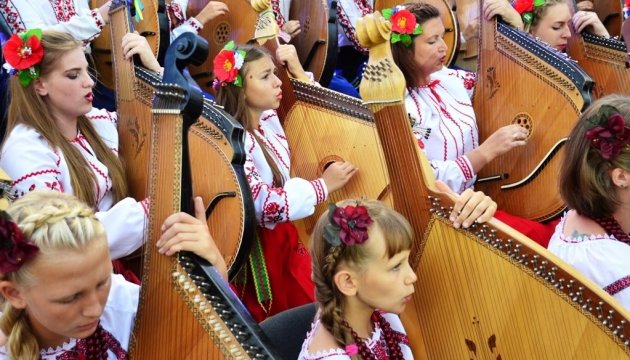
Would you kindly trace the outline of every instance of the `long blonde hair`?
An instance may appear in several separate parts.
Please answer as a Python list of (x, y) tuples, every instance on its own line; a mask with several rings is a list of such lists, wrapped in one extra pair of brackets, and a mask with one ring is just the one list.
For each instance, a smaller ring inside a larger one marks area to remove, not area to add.
[[(31, 270), (32, 264), (40, 259), (60, 250), (68, 250), (81, 251), (89, 246), (93, 246), (98, 241), (103, 242), (105, 238), (105, 231), (103, 226), (96, 218), (92, 209), (84, 203), (70, 195), (48, 190), (39, 190), (27, 194), (10, 206), (7, 212), (18, 225), (24, 236), (40, 248), (37, 256), (23, 265), (18, 271), (2, 275), (1, 280), (7, 280), (28, 288), (36, 283), (37, 277)], [(25, 310), (14, 308), (10, 303), (6, 301), (0, 319), (0, 330), (8, 336), (6, 347), (10, 359), (20, 360), (29, 359), (35, 360), (40, 358), (40, 348), (29, 324)]]
[[(311, 243), (311, 247), (313, 279), (315, 283), (315, 293), (320, 313), (320, 321), (342, 347), (354, 342), (349, 329), (341, 325), (343, 320), (344, 296), (335, 285), (334, 276), (337, 272), (340, 264), (345, 263), (353, 267), (360, 269), (366, 266), (366, 260), (370, 257), (368, 247), (359, 245), (347, 246), (343, 245), (333, 246), (324, 239), (324, 227), (330, 222), (327, 210), (319, 219), (313, 232)], [(360, 205), (365, 206), (373, 222), (370, 228), (377, 226), (386, 237), (386, 252), (389, 259), (402, 251), (410, 249), (413, 239), (413, 231), (409, 223), (402, 215), (376, 200), (347, 200), (337, 203), (338, 208), (350, 205)]]
[[(10, 81), (10, 88), (11, 100), (9, 104), (7, 130), (5, 134), (5, 138), (9, 136), (14, 127), (18, 124), (23, 124), (36, 130), (54, 148), (59, 148), (67, 161), (74, 195), (95, 208), (97, 204), (96, 194), (97, 180), (95, 174), (79, 151), (63, 136), (43, 98), (36, 93), (34, 82), (25, 88), (21, 85), (18, 78), (14, 76)], [(116, 201), (127, 196), (127, 187), (122, 163), (115, 153), (108, 148), (85, 115), (78, 118), (78, 129), (85, 137), (94, 150), (96, 156), (107, 168), (112, 181), (112, 190)], [(41, 41), (44, 48), (44, 56), (40, 65), (42, 78), (50, 73), (59, 62), (62, 56), (83, 45), (67, 33), (49, 30), (43, 32)]]

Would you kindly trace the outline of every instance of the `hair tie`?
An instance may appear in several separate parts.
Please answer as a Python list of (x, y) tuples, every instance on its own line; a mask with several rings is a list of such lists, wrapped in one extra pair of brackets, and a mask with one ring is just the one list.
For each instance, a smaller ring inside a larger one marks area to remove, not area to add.
[(353, 356), (358, 354), (358, 347), (354, 342), (353, 344), (349, 344), (345, 346), (345, 350), (348, 356)]
[(342, 243), (348, 246), (359, 244), (363, 244), (368, 238), (368, 227), (373, 221), (370, 216), (366, 207), (362, 205), (348, 205), (344, 207), (337, 207), (336, 204), (329, 204), (329, 224), (324, 226), (324, 239), (332, 246), (338, 246)]
[(5, 274), (18, 271), (23, 264), (35, 256), (38, 252), (39, 248), (25, 237), (17, 225), (6, 212), (0, 210), (0, 273)]
[(3, 55), (7, 62), (3, 66), (9, 74), (14, 75), (19, 77), (20, 84), (24, 87), (29, 86), (31, 82), (40, 77), (40, 68), (39, 64), (42, 60), (44, 55), (44, 49), (41, 43), (42, 33), (42, 29), (33, 29), (19, 34), (13, 34), (5, 44), (3, 50)]
[(630, 149), (630, 127), (626, 126), (624, 117), (617, 108), (609, 105), (602, 105), (598, 112), (586, 120), (588, 130), (585, 135), (586, 139), (589, 140), (592, 147), (598, 150), (602, 158), (606, 160), (612, 160), (625, 149)]

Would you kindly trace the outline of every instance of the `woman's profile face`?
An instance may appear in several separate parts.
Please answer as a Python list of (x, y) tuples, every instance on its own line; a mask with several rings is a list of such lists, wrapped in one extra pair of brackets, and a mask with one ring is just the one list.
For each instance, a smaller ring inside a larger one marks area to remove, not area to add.
[(59, 121), (72, 120), (89, 112), (92, 108), (93, 95), (92, 90), (94, 85), (94, 81), (88, 72), (88, 64), (83, 51), (82, 47), (78, 47), (63, 54), (52, 66), (46, 74), (35, 81), (34, 86), (38, 95), (42, 96), (53, 116)]
[(278, 108), (282, 97), (282, 92), (281, 87), (282, 83), (276, 74), (276, 68), (270, 56), (263, 56), (262, 58), (248, 63), (245, 76), (245, 84), (244, 93), (247, 106), (258, 111), (264, 111)]
[(564, 51), (567, 45), (568, 40), (571, 35), (569, 27), (571, 20), (571, 13), (568, 4), (564, 3), (558, 3), (548, 7), (544, 12), (536, 26), (530, 29), (531, 34), (559, 51)]
[(446, 61), (446, 57), (447, 47), (444, 41), (445, 28), (440, 17), (436, 17), (428, 20), (421, 24), (423, 32), (414, 38), (414, 60), (419, 70), (422, 79), (427, 79), (432, 73), (442, 69)]

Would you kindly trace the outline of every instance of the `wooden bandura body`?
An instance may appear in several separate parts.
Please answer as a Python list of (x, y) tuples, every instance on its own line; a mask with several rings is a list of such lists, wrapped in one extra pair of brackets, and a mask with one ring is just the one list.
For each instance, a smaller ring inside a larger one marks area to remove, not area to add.
[(401, 317), (416, 359), (629, 359), (630, 355), (628, 344), (630, 314), (615, 300), (559, 259), (531, 240), (495, 219), (484, 225), (475, 224), (470, 230), (454, 229), (448, 219), (454, 201), (445, 194), (437, 191), (428, 160), (418, 148), (411, 131), (404, 107), (404, 78), (398, 68), (394, 66), (388, 42), (390, 30), (381, 16), (368, 15), (357, 24), (357, 32), (361, 43), (370, 49), (369, 69), (378, 70), (371, 80), (362, 79), (361, 95), (373, 111), (379, 136), (382, 142), (391, 184), (394, 207), (410, 221), (416, 235), (412, 250), (412, 264), (418, 277), (413, 298)]
[(301, 63), (306, 71), (312, 72), (315, 79), (325, 86), (327, 86), (332, 78), (335, 68), (338, 48), (337, 43), (337, 34), (336, 11), (330, 11), (327, 4), (327, 0), (292, 0), (291, 2), (289, 18), (285, 20), (299, 20), (302, 32), (290, 41), (296, 48)]
[(190, 129), (201, 114), (203, 105), (201, 94), (190, 89), (184, 77), (179, 73), (185, 64), (175, 62), (175, 49), (179, 50), (177, 62), (191, 58), (201, 61), (197, 56), (207, 50), (196, 35), (188, 33), (179, 37), (173, 45), (173, 54), (169, 53), (166, 58), (167, 71), (164, 83), (156, 84), (151, 141), (150, 193), (151, 205), (148, 237), (149, 243), (145, 250), (145, 260), (139, 307), (130, 348), (130, 358), (135, 359), (213, 359), (242, 359), (259, 358), (271, 360), (277, 358), (261, 331), (232, 291), (208, 263), (192, 254), (182, 252), (170, 257), (158, 253), (155, 243), (162, 233), (161, 227), (165, 218), (171, 214), (181, 211), (192, 213), (191, 159), (188, 139)]
[(537, 41), (532, 37), (494, 19), (482, 20), (480, 52), (477, 76), (478, 80), (474, 93), (473, 104), (479, 129), (480, 144), (501, 127), (512, 124), (518, 124), (529, 130), (527, 145), (515, 148), (491, 161), (479, 172), (475, 187), (489, 195), (498, 203), (498, 208), (516, 216), (538, 220), (548, 219), (560, 213), (564, 206), (557, 189), (557, 170), (559, 166), (564, 142), (582, 109), (589, 105), (592, 80), (579, 66), (562, 54)]
[(610, 35), (611, 36), (621, 36), (622, 23), (624, 22), (622, 10), (624, 0), (593, 0), (593, 10), (606, 28)]
[[(296, 223), (301, 233), (302, 241), (307, 241), (319, 217), (327, 208), (326, 203), (363, 196), (388, 201), (388, 180), (381, 149), (371, 115), (368, 110), (359, 100), (317, 85), (289, 78), (287, 71), (280, 64), (276, 64), (282, 84), (283, 95), (280, 106), (277, 111), (287, 137), (291, 151), (292, 175), (309, 180), (320, 178), (326, 166), (333, 161), (349, 161), (360, 169), (344, 187), (330, 194), (327, 201), (317, 206), (313, 215)], [(253, 0), (252, 5), (261, 15), (257, 27), (257, 40), (260, 33), (274, 34), (275, 22), (264, 18), (264, 13), (269, 14), (270, 4), (268, 0)], [(275, 53), (276, 39), (272, 37), (264, 43), (271, 53)]]
[(596, 99), (606, 95), (615, 93), (624, 94), (630, 94), (630, 70), (626, 64), (628, 56), (625, 42), (615, 39), (609, 39), (596, 36), (588, 33), (578, 34), (573, 33), (568, 43), (567, 52), (571, 58), (577, 61), (578, 65), (592, 77), (595, 82), (593, 89), (593, 94)]
[[(253, 27), (257, 19), (257, 15), (252, 9), (248, 0), (216, 0), (226, 4), (230, 11), (225, 15), (219, 16), (208, 22), (198, 34), (207, 40), (210, 49), (208, 58), (200, 66), (190, 65), (190, 72), (191, 75), (206, 92), (213, 93), (212, 82), (214, 78), (213, 69), (213, 60), (228, 41), (232, 40), (238, 44), (244, 44), (253, 39), (254, 33)], [(193, 16), (200, 12), (207, 4), (210, 0), (190, 0), (187, 11), (188, 16)]]
[[(230, 276), (235, 275), (245, 258), (253, 235), (255, 218), (251, 193), (244, 174), (245, 153), (242, 126), (210, 101), (205, 98), (202, 115), (191, 127), (188, 136), (191, 153), (193, 194), (202, 197), (207, 208), (207, 223), (227, 264)], [(115, 1), (110, 14), (112, 29), (114, 67), (116, 76), (116, 88), (119, 138), (120, 146), (119, 154), (125, 163), (127, 180), (131, 195), (138, 200), (148, 197), (150, 162), (151, 125), (152, 119), (151, 110), (155, 87), (160, 80), (156, 74), (130, 61), (124, 59), (120, 46), (122, 38), (131, 25), (126, 6), (120, 1)]]
[(449, 66), (455, 62), (459, 48), (460, 38), (460, 31), (456, 15), (453, 9), (450, 5), (450, 0), (410, 0), (406, 1), (392, 0), (374, 0), (374, 10), (380, 11), (385, 8), (389, 8), (409, 2), (425, 2), (434, 6), (439, 10), (445, 29), (444, 40), (447, 46), (446, 61), (444, 66)]

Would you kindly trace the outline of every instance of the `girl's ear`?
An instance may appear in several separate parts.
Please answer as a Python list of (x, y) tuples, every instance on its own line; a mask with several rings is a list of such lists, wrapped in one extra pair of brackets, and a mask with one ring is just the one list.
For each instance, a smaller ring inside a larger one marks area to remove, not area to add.
[(2, 280), (4, 281), (0, 281), (0, 293), (14, 308), (19, 309), (24, 309), (26, 306), (26, 302), (21, 292), (13, 282), (6, 280)]
[(611, 172), (611, 179), (614, 185), (622, 189), (626, 189), (630, 187), (630, 173), (627, 171), (620, 168), (614, 168)]
[(33, 84), (35, 91), (39, 96), (45, 96), (49, 93), (48, 92), (46, 85), (41, 79), (41, 77), (37, 79), (36, 79)]
[(358, 283), (356, 275), (353, 271), (346, 269), (342, 269), (335, 274), (333, 278), (336, 286), (343, 295), (348, 296), (356, 296), (358, 289)]

